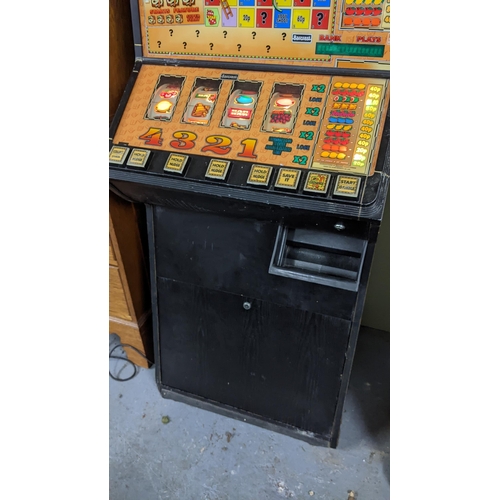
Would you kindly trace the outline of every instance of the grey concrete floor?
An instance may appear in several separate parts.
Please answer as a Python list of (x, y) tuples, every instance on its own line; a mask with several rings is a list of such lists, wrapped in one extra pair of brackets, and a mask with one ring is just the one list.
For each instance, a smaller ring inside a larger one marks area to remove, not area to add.
[[(360, 334), (342, 422), (339, 446), (335, 449), (313, 446), (299, 440), (161, 397), (155, 382), (154, 368), (140, 369), (136, 377), (126, 383), (109, 379), (109, 474), (110, 500), (259, 500), (287, 498), (307, 499), (347, 500), (351, 490), (358, 500), (389, 500), (389, 333), (362, 328)], [(110, 360), (110, 369), (114, 374), (121, 369), (124, 361)], [(123, 368), (121, 377), (126, 377), (128, 368)], [(168, 417), (168, 423), (162, 423), (162, 417)], [(116, 339), (111, 335), (110, 346)]]

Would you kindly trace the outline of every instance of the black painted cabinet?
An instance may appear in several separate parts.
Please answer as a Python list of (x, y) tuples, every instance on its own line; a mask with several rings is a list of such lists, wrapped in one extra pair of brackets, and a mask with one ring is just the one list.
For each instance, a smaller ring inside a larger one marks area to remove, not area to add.
[(164, 385), (279, 422), (315, 433), (327, 435), (331, 432), (334, 416), (335, 405), (339, 392), (344, 359), (343, 354), (346, 350), (350, 323), (344, 320), (253, 298), (249, 296), (221, 292), (167, 279), (158, 278), (158, 301), (159, 305), (161, 378)]
[(232, 210), (226, 215), (222, 200), (215, 210), (201, 198), (194, 196), (180, 205), (172, 200), (160, 205), (148, 205), (148, 228), (153, 281), (152, 286), (158, 359), (157, 380), (162, 395), (212, 410), (319, 444), (335, 445), (337, 438), (350, 363), (358, 326), (353, 323), (360, 305), (359, 281), (364, 291), (367, 278), (366, 263), (371, 257), (373, 244), (367, 245), (371, 225), (361, 221), (345, 220), (342, 232), (334, 228), (337, 218), (317, 219), (317, 224), (304, 224), (299, 213), (286, 216), (271, 210), (264, 213), (248, 210), (244, 217)]

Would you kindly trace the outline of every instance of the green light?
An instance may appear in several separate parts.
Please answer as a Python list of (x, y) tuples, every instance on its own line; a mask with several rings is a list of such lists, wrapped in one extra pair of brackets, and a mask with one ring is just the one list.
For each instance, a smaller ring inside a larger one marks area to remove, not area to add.
[(315, 54), (322, 55), (356, 56), (365, 57), (383, 57), (385, 48), (384, 45), (353, 44), (343, 43), (324, 43), (318, 42), (316, 45), (316, 49)]

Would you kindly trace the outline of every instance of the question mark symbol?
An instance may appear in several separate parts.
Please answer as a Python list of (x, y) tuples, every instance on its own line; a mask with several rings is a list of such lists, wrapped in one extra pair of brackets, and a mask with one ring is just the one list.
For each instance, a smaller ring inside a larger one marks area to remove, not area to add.
[(318, 12), (320, 13), (317, 13), (318, 25), (322, 25), (321, 24), (324, 17), (324, 14), (322, 12)]
[(282, 40), (286, 40), (285, 39), (287, 35), (284, 31), (282, 34)]
[(208, 44), (210, 45), (210, 50), (214, 50), (213, 49), (214, 44), (212, 43)]
[(198, 30), (194, 31), (196, 32), (196, 36), (199, 37), (199, 35), (200, 31)]
[(187, 46), (187, 42), (183, 42), (184, 49), (186, 49)]
[(170, 29), (169, 28), (170, 36), (172, 36), (173, 32), (173, 31), (174, 30)]
[(238, 50), (239, 52), (241, 48), (241, 44), (237, 44)]
[(254, 30), (252, 33), (253, 39), (255, 39), (256, 33)]
[(267, 12), (264, 11), (260, 13), (261, 17), (261, 21), (263, 25), (264, 23), (265, 25), (266, 21), (268, 15)]
[(270, 45), (266, 45), (267, 53), (269, 53), (270, 47), (271, 49)]
[(162, 47), (161, 46), (161, 41), (158, 41), (157, 44), (158, 44), (158, 48)]
[(224, 38), (226, 38), (227, 32), (228, 31), (223, 31)]

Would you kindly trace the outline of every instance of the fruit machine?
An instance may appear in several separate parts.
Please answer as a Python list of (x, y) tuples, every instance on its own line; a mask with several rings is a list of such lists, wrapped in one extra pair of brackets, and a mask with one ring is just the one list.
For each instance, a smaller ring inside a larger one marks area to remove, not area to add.
[(390, 0), (131, 0), (136, 62), (109, 133), (109, 188), (125, 199), (146, 205), (157, 383), (160, 395), (323, 446), (336, 447), (371, 265), (389, 183), (389, 120)]

